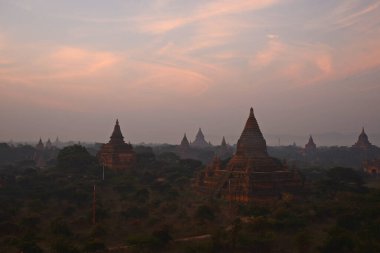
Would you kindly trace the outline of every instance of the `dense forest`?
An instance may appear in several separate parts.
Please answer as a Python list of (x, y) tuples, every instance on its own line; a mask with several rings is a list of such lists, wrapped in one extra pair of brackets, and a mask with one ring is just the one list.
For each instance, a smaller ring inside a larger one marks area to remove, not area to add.
[(104, 171), (95, 158), (81, 145), (73, 145), (60, 150), (54, 162), (43, 168), (37, 168), (30, 158), (31, 151), (23, 146), (29, 156), (12, 163), (4, 162), (0, 169), (0, 200), (2, 204), (0, 211), (0, 252), (58, 252), (244, 252), (380, 252), (380, 201), (380, 182), (375, 178), (367, 178), (357, 170), (345, 167), (321, 167), (305, 168), (301, 171), (307, 182), (304, 189), (297, 196), (285, 193), (278, 201), (247, 204), (238, 204), (211, 198), (196, 193), (192, 186), (192, 178), (203, 166), (200, 161), (188, 159), (180, 159), (175, 153), (165, 152), (155, 155), (150, 147), (136, 147), (137, 161), (135, 168), (125, 172)]

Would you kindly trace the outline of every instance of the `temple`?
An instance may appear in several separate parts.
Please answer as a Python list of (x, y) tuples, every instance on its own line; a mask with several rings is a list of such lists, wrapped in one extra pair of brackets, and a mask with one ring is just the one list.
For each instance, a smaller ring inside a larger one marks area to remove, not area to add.
[(190, 144), (186, 136), (186, 134), (184, 134), (184, 136), (181, 142), (180, 146), (182, 149), (186, 149), (190, 148)]
[(118, 119), (116, 123), (109, 142), (102, 145), (100, 150), (97, 155), (98, 158), (101, 164), (110, 169), (119, 171), (128, 169), (132, 168), (136, 160), (136, 156), (131, 145), (124, 142), (124, 138), (121, 132)]
[(211, 144), (206, 141), (203, 133), (202, 132), (201, 128), (199, 128), (198, 132), (194, 141), (195, 142), (192, 142), (191, 146), (197, 148), (206, 148), (211, 146)]
[(227, 200), (245, 203), (254, 201), (280, 199), (284, 193), (297, 194), (303, 185), (303, 181), (301, 175), (294, 169), (290, 169), (285, 166), (278, 160), (269, 156), (267, 152), (266, 142), (259, 127), (251, 107), (249, 116), (243, 131), (237, 143), (237, 149), (235, 154), (231, 159), (226, 166), (222, 166), (219, 158), (216, 157), (212, 163), (194, 179), (194, 186), (198, 192), (215, 197), (219, 197)]
[(37, 167), (42, 168), (46, 166), (46, 161), (44, 155), (44, 151), (45, 147), (41, 139), (42, 138), (40, 138), (38, 143), (35, 148), (35, 151), (33, 159)]
[(364, 128), (362, 128), (362, 131), (358, 138), (358, 140), (352, 147), (352, 148), (360, 150), (368, 150), (374, 147), (369, 141), (368, 138), (367, 134), (365, 132)]
[(316, 144), (315, 144), (313, 139), (311, 135), (310, 135), (308, 143), (305, 146), (305, 151), (308, 152), (312, 152), (316, 151)]
[(232, 147), (227, 144), (224, 135), (221, 144), (221, 145), (216, 148), (216, 155), (221, 159), (226, 159), (232, 156), (233, 154)]
[(50, 139), (51, 138), (49, 138), (45, 145), (45, 148), (48, 149), (52, 149), (53, 147), (52, 143)]

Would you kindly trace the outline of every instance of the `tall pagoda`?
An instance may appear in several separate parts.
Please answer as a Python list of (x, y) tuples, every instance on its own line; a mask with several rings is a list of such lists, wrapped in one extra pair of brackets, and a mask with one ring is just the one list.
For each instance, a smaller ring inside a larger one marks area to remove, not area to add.
[(264, 200), (281, 198), (283, 193), (298, 193), (299, 189), (303, 186), (303, 181), (298, 171), (288, 168), (278, 160), (269, 156), (267, 152), (266, 142), (263, 136), (251, 107), (249, 116), (242, 133), (237, 143), (237, 149), (235, 154), (231, 159), (226, 166), (222, 167), (218, 159), (215, 159), (205, 170), (198, 174), (194, 181), (194, 186), (200, 193), (233, 201), (245, 203), (258, 200)]
[(131, 144), (124, 143), (124, 138), (122, 134), (118, 120), (117, 119), (109, 142), (107, 144), (103, 144), (100, 150), (97, 155), (98, 158), (101, 164), (105, 166), (110, 169), (119, 171), (128, 169), (132, 167), (135, 163), (136, 157), (135, 153)]
[(310, 135), (308, 143), (305, 146), (305, 151), (308, 152), (312, 152), (316, 151), (316, 144), (314, 142), (312, 135)]
[(191, 145), (196, 148), (206, 148), (211, 146), (210, 143), (208, 143), (205, 139), (204, 135), (201, 129), (200, 127), (197, 133), (196, 137), (194, 141)]
[(359, 135), (358, 140), (352, 147), (352, 148), (360, 150), (368, 150), (374, 147), (369, 141), (367, 134), (366, 135), (365, 131), (363, 126), (361, 134)]

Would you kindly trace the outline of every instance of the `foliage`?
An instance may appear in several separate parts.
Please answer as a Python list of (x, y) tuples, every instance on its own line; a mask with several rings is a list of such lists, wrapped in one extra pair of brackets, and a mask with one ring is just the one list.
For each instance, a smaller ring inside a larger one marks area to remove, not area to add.
[(215, 214), (212, 208), (206, 205), (202, 205), (198, 207), (195, 214), (195, 218), (202, 222), (209, 221), (211, 221), (215, 219)]
[(70, 170), (76, 170), (83, 171), (93, 167), (96, 163), (96, 161), (95, 157), (91, 156), (89, 152), (88, 152), (86, 148), (80, 145), (71, 145), (73, 146), (68, 146), (62, 149), (59, 153), (57, 159), (58, 163), (58, 167), (63, 169)]

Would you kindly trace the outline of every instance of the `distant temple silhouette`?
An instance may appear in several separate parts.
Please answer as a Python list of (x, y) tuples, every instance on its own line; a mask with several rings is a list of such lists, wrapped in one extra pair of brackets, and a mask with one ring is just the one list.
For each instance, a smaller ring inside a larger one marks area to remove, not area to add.
[(186, 133), (185, 133), (180, 145), (181, 148), (184, 149), (188, 149), (190, 146), (190, 144), (186, 136)]
[(314, 142), (312, 135), (310, 135), (308, 143), (305, 146), (305, 151), (308, 152), (312, 152), (316, 151), (317, 147), (316, 149), (316, 144)]
[(135, 151), (134, 153), (132, 145), (128, 144), (124, 142), (124, 138), (121, 132), (119, 122), (117, 119), (109, 142), (107, 144), (103, 144), (97, 155), (98, 158), (101, 164), (112, 170), (125, 170), (130, 168), (134, 165), (136, 158)]
[(367, 134), (366, 135), (365, 131), (363, 126), (361, 134), (359, 135), (358, 140), (352, 147), (352, 148), (360, 150), (368, 150), (374, 148), (374, 144), (373, 146), (369, 141)]
[(198, 131), (198, 132), (194, 141), (194, 142), (191, 143), (191, 146), (197, 148), (206, 148), (212, 146), (211, 144), (206, 141), (203, 133), (200, 127)]
[(35, 148), (35, 151), (33, 159), (37, 167), (41, 168), (46, 166), (46, 161), (44, 155), (45, 146), (44, 145), (41, 138), (40, 138), (38, 143)]
[(215, 158), (211, 164), (194, 179), (194, 186), (200, 193), (222, 198), (227, 200), (241, 202), (249, 202), (257, 200), (263, 200), (280, 198), (283, 193), (297, 193), (303, 185), (303, 181), (298, 171), (289, 169), (278, 160), (269, 156), (267, 152), (267, 146), (259, 127), (251, 107), (249, 116), (243, 131), (238, 141), (236, 153), (231, 159), (226, 166), (222, 166), (219, 158)]
[(233, 151), (231, 146), (227, 144), (224, 136), (223, 135), (222, 141), (220, 146), (216, 147), (216, 156), (221, 159), (225, 159), (231, 157), (233, 155)]

